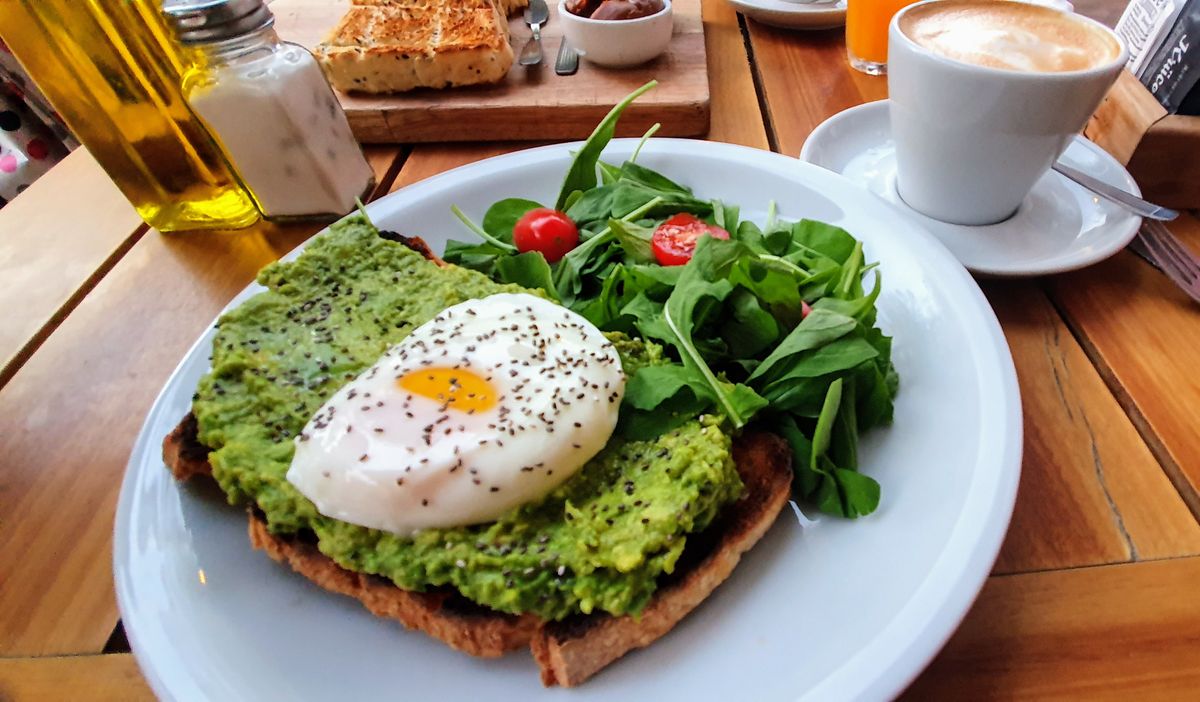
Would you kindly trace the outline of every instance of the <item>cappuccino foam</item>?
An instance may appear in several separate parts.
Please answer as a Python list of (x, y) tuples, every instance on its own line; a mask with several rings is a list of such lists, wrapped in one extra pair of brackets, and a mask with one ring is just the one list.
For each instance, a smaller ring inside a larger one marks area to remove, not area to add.
[(901, 18), (900, 30), (914, 42), (934, 53), (956, 61), (988, 67), (1015, 71), (1052, 73), (1084, 70), (1110, 63), (1120, 55), (1121, 49), (1115, 39), (1089, 23), (1065, 13), (1040, 6), (1013, 1), (961, 2), (946, 0), (911, 9)]

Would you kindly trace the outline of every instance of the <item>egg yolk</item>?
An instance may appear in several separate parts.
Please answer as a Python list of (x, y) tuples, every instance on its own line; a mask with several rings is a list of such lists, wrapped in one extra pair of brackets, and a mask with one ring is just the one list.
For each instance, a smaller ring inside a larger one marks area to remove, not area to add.
[(497, 402), (496, 392), (487, 380), (468, 370), (445, 368), (427, 368), (405, 374), (397, 382), (400, 388), (410, 393), (428, 398), (445, 405), (447, 409), (452, 409), (471, 414), (491, 409)]

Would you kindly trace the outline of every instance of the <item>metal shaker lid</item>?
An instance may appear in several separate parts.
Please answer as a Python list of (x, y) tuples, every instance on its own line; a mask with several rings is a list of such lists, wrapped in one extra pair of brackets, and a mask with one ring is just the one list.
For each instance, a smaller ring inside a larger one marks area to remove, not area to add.
[(241, 36), (272, 25), (275, 19), (263, 0), (165, 0), (162, 7), (163, 12), (181, 42), (185, 44), (198, 44), (216, 42)]

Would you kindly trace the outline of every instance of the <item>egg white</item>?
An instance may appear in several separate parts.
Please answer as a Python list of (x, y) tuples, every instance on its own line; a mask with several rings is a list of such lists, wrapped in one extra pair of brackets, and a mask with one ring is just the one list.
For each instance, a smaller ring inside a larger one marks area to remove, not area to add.
[[(405, 535), (429, 528), (455, 527), (492, 521), (518, 505), (537, 500), (572, 476), (605, 445), (616, 424), (626, 379), (616, 349), (594, 325), (575, 313), (534, 295), (505, 293), (454, 305), (416, 330), (328, 400), (300, 433), (287, 479), (325, 515), (346, 522)], [(413, 379), (428, 369), (463, 371), (486, 382), (496, 402), (486, 410), (464, 411), (443, 397), (419, 395), (400, 386), (401, 378)]]

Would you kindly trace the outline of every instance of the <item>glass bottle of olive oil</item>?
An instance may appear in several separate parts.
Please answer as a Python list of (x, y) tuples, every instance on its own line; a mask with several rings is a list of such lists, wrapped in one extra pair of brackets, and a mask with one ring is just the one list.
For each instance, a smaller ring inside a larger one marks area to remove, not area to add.
[(71, 128), (145, 220), (160, 231), (212, 228), (238, 228), (253, 224), (260, 216), (250, 196), (233, 172), (220, 149), (187, 106), (179, 86), (185, 60), (173, 44), (159, 12), (158, 0), (0, 0), (0, 36)]

